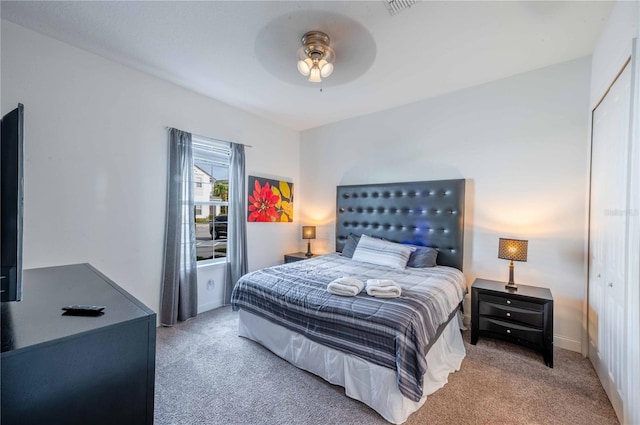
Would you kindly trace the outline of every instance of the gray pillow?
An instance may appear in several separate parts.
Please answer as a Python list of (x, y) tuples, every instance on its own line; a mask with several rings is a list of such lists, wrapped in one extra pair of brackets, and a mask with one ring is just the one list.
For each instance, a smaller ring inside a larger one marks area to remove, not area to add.
[(361, 236), (359, 235), (355, 235), (351, 232), (348, 236), (342, 251), (341, 255), (350, 258), (352, 258)]
[(436, 261), (438, 252), (435, 248), (420, 246), (411, 245), (418, 249), (411, 253), (407, 266), (408, 267), (422, 268), (427, 267), (433, 267), (437, 265)]

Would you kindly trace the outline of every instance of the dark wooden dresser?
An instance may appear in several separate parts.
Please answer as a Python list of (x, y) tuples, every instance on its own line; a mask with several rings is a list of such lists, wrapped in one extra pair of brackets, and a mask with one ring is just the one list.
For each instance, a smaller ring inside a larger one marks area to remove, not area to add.
[(472, 286), (472, 315), (471, 344), (475, 345), (480, 336), (495, 338), (519, 344), (537, 350), (543, 354), (545, 363), (548, 367), (553, 367), (553, 298), (549, 289), (518, 284), (518, 291), (506, 290), (504, 282), (481, 279), (476, 279)]
[[(148, 425), (153, 424), (156, 332), (156, 314), (90, 265), (80, 264), (67, 266), (25, 270), (23, 282), (23, 302), (2, 303), (1, 405), (1, 425), (62, 424), (68, 425), (83, 424), (113, 424)], [(60, 308), (73, 304), (105, 306), (104, 314), (97, 317), (65, 316)]]

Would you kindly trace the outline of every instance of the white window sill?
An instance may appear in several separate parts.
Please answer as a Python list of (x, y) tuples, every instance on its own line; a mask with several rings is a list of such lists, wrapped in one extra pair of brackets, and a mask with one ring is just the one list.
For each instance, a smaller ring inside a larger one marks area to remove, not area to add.
[(197, 264), (197, 269), (210, 268), (220, 268), (224, 267), (227, 263), (225, 256), (224, 258), (219, 258), (207, 260), (198, 261)]

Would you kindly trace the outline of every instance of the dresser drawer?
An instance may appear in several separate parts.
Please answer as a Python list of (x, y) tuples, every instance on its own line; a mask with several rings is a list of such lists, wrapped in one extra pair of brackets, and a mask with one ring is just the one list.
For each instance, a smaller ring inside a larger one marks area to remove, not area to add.
[(480, 302), (484, 301), (492, 303), (496, 305), (501, 305), (522, 308), (530, 310), (539, 311), (545, 310), (543, 304), (536, 303), (532, 302), (523, 301), (506, 297), (502, 297), (479, 293), (478, 298)]
[(542, 345), (543, 341), (543, 332), (542, 330), (503, 321), (486, 317), (479, 317), (479, 330), (483, 332), (487, 332), (507, 338), (525, 341), (532, 344), (538, 345)]
[(500, 305), (493, 302), (485, 301), (481, 301), (479, 304), (479, 314), (483, 316), (491, 316), (504, 319), (510, 321), (514, 321), (533, 326), (537, 328), (542, 328), (544, 323), (543, 310), (533, 310), (526, 308), (521, 308), (505, 303), (505, 300), (497, 297), (492, 297), (503, 301)]

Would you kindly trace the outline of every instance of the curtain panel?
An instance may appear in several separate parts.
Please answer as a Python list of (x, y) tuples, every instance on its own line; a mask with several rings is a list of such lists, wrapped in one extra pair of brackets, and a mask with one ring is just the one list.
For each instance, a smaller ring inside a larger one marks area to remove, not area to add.
[(167, 199), (167, 210), (165, 230), (165, 243), (160, 317), (162, 326), (171, 326), (180, 321), (184, 321), (197, 316), (197, 271), (195, 249), (195, 226), (193, 185), (192, 178), (194, 166), (192, 148), (192, 137), (190, 133), (174, 129), (169, 129), (169, 153)]
[(224, 290), (224, 303), (229, 305), (232, 291), (235, 285), (240, 277), (247, 273), (247, 244), (245, 210), (246, 212), (245, 169), (245, 158), (244, 145), (235, 143), (231, 143), (231, 147), (229, 185), (229, 203), (228, 226), (227, 257), (228, 261), (227, 265), (226, 282)]

